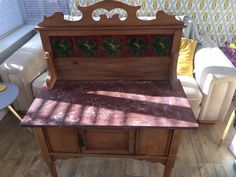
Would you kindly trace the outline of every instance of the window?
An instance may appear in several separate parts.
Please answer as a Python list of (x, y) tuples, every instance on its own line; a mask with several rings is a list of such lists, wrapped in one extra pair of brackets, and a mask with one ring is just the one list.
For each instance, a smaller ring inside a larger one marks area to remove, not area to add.
[(42, 20), (45, 15), (47, 16), (51, 15), (55, 12), (58, 11), (63, 12), (66, 16), (70, 13), (68, 0), (0, 0), (0, 26), (1, 24), (0, 33), (0, 38), (1, 38), (11, 31), (24, 24), (36, 24), (40, 21)]
[(21, 3), (24, 13), (24, 19), (26, 23), (37, 23), (42, 20), (45, 15), (47, 16), (51, 15), (55, 12), (57, 11), (62, 12), (66, 15), (68, 15), (70, 11), (69, 12), (69, 7), (68, 0), (21, 0), (22, 4)]
[(7, 33), (8, 32), (18, 27), (23, 24), (23, 20), (19, 5), (17, 0), (0, 0), (0, 26), (1, 24), (0, 31), (0, 37)]

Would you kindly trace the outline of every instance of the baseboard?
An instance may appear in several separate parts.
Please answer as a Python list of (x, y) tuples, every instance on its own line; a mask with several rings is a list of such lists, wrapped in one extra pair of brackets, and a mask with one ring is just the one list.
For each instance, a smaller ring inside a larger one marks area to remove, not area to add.
[(215, 120), (198, 120), (198, 123), (203, 124), (215, 124), (219, 121)]

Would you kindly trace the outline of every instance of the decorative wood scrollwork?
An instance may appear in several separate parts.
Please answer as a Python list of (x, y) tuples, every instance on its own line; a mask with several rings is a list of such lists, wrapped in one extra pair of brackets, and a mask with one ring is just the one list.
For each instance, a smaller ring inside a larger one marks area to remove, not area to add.
[(45, 59), (47, 63), (48, 70), (48, 74), (46, 82), (47, 86), (51, 89), (55, 83), (57, 78), (56, 72), (54, 66), (53, 67), (52, 57), (49, 51), (48, 53), (46, 50), (45, 55)]
[[(130, 22), (134, 19), (137, 19), (137, 14), (136, 16), (137, 11), (142, 7), (140, 6), (130, 6), (126, 4), (119, 2), (111, 0), (112, 1), (106, 1), (100, 2), (90, 6), (86, 7), (82, 7), (78, 6), (77, 8), (82, 12), (83, 16), (81, 20), (84, 20), (89, 21), (93, 20), (91, 14), (92, 14), (94, 10), (102, 8), (105, 9), (110, 12), (112, 10), (115, 8), (119, 8), (123, 9), (127, 12), (129, 12), (128, 16), (126, 20), (129, 22)], [(119, 16), (120, 15), (116, 14), (112, 16), (112, 19), (116, 21), (120, 21)], [(101, 17), (101, 21), (105, 22), (109, 20), (105, 15), (102, 15)]]
[[(182, 28), (183, 27), (183, 23), (175, 18), (175, 16), (169, 15), (165, 13), (162, 11), (158, 11), (156, 15), (156, 19), (152, 20), (142, 20), (137, 17), (137, 11), (142, 7), (140, 6), (130, 6), (126, 4), (112, 0), (108, 0), (110, 1), (103, 1), (92, 5), (87, 7), (83, 7), (77, 6), (78, 10), (82, 12), (82, 17), (80, 20), (76, 21), (72, 21), (64, 20), (64, 16), (63, 13), (57, 12), (53, 14), (54, 15), (48, 17), (44, 17), (44, 21), (40, 23), (39, 22), (38, 28), (49, 27), (54, 27), (71, 26), (71, 27), (75, 26), (79, 27), (79, 26), (83, 27), (94, 26), (129, 26), (139, 26), (162, 25), (169, 25)], [(99, 15), (101, 16), (99, 21), (95, 21), (92, 17), (93, 12), (97, 9), (101, 9), (101, 8), (106, 10), (109, 12), (114, 9), (118, 8), (123, 9), (127, 12), (127, 17), (125, 20), (121, 21), (119, 17), (119, 14), (115, 14), (110, 18), (106, 18), (108, 17), (104, 14)]]

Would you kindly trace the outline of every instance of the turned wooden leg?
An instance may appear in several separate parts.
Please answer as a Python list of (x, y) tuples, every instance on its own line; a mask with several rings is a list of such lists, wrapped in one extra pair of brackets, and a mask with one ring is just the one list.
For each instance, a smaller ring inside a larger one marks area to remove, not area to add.
[(50, 171), (52, 177), (58, 177), (58, 176), (55, 164), (53, 161), (48, 162), (46, 161), (47, 164)]
[(174, 166), (174, 162), (175, 164), (176, 157), (169, 157), (166, 164), (164, 168), (164, 172), (163, 177), (170, 177), (172, 169)]
[(52, 177), (58, 177), (58, 176), (55, 164), (52, 158), (49, 153), (48, 146), (46, 142), (45, 135), (44, 137), (43, 129), (41, 128), (33, 128), (33, 129), (35, 136), (36, 139), (39, 146), (41, 150), (41, 153), (44, 159), (48, 166)]
[(163, 172), (163, 177), (170, 177), (172, 169), (174, 166), (176, 158), (176, 153), (177, 155), (179, 145), (180, 139), (181, 130), (174, 130), (171, 143), (169, 152), (167, 162), (165, 163), (164, 174)]

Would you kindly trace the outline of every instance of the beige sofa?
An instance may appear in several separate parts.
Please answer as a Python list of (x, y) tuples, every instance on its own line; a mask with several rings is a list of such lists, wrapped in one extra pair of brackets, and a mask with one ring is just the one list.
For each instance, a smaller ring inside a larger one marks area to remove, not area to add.
[(19, 95), (15, 102), (13, 104), (14, 108), (19, 111), (26, 112), (29, 107), (33, 101), (34, 98), (32, 90), (32, 84), (33, 80), (43, 72), (46, 70), (46, 63), (44, 59), (44, 52), (42, 48), (41, 40), (39, 34), (37, 34), (30, 40), (13, 54), (4, 61), (0, 66), (0, 74), (3, 81), (13, 83), (17, 85), (19, 89)]
[[(212, 122), (224, 119), (228, 110), (232, 98), (236, 87), (236, 71), (231, 63), (213, 41), (206, 36), (197, 34), (196, 28), (193, 22), (188, 18), (183, 20), (186, 23), (187, 27), (184, 32), (185, 37), (194, 38), (199, 41), (194, 58), (194, 72), (195, 78), (184, 76), (178, 76), (181, 82), (185, 92), (189, 100), (196, 119), (202, 122)], [(22, 111), (26, 111), (33, 100), (34, 96), (38, 95), (39, 91), (46, 79), (48, 73), (43, 73), (46, 69), (45, 61), (43, 55), (43, 50), (41, 46), (41, 42), (38, 33), (37, 35), (10, 57), (0, 66), (0, 73), (4, 81), (15, 83), (20, 89), (20, 95), (14, 104), (16, 109)]]
[(236, 71), (234, 67), (227, 57), (223, 53), (213, 41), (207, 36), (201, 36), (201, 43), (198, 44), (195, 54), (194, 61), (194, 78), (186, 76), (178, 76), (181, 82), (185, 92), (190, 102), (193, 111), (196, 118), (201, 122), (213, 122), (219, 120), (224, 120), (230, 105), (231, 101), (233, 97), (236, 86)]

